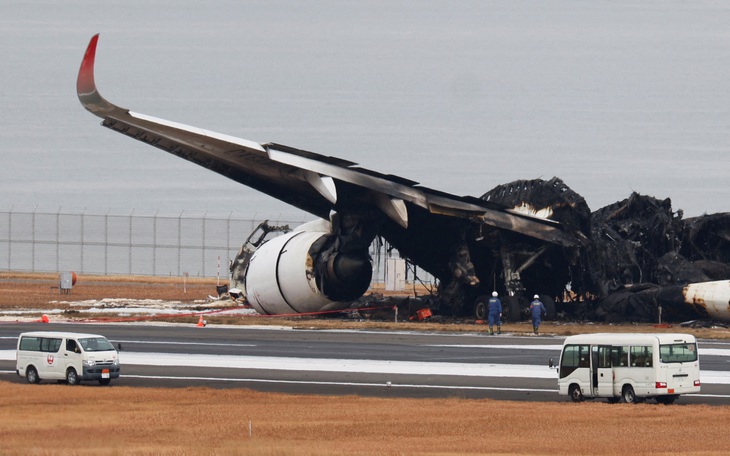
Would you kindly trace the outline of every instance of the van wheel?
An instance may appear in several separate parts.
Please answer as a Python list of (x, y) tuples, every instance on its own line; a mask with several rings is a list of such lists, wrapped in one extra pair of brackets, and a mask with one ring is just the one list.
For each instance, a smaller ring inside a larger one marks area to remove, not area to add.
[(28, 383), (35, 384), (39, 382), (40, 380), (37, 371), (33, 366), (30, 366), (26, 368), (26, 378), (28, 382)]
[(637, 399), (634, 391), (632, 386), (628, 385), (626, 385), (623, 389), (622, 393), (622, 397), (625, 403), (636, 403)]
[(107, 378), (103, 379), (99, 379), (98, 381), (100, 385), (105, 386), (110, 384), (111, 379)]
[(69, 368), (66, 373), (66, 378), (67, 384), (72, 385), (76, 385), (80, 382), (78, 378), (77, 373), (74, 368)]
[(572, 401), (575, 402), (581, 402), (585, 399), (583, 394), (581, 391), (580, 386), (574, 384), (570, 386), (569, 391), (569, 395)]

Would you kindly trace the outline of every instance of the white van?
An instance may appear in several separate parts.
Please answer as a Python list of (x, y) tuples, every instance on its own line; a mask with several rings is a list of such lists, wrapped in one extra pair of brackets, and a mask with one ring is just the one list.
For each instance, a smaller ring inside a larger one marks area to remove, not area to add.
[(607, 333), (570, 336), (565, 340), (560, 357), (558, 386), (560, 395), (568, 395), (576, 403), (588, 398), (606, 397), (610, 403), (622, 400), (628, 403), (638, 402), (653, 397), (658, 403), (671, 404), (682, 394), (700, 393), (700, 372), (697, 343), (694, 336), (686, 334), (613, 334)]
[(96, 380), (102, 385), (108, 385), (111, 380), (119, 377), (120, 373), (119, 355), (116, 349), (104, 336), (92, 334), (57, 332), (28, 332), (19, 334), (16, 355), (16, 373), (26, 378), (29, 383), (37, 383), (41, 380), (64, 380), (71, 385), (75, 385), (84, 380)]

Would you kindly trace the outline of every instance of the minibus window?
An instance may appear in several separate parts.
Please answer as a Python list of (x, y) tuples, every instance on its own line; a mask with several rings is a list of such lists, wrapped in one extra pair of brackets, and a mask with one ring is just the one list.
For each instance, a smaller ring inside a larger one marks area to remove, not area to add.
[(630, 360), (632, 367), (652, 367), (653, 363), (652, 361), (653, 351), (651, 346), (632, 346), (630, 349)]
[(574, 371), (578, 367), (590, 367), (590, 345), (569, 345), (565, 346), (561, 360), (560, 373), (560, 378), (564, 378)]
[(697, 360), (697, 348), (695, 343), (680, 343), (678, 344), (670, 344), (660, 345), (660, 357), (662, 363), (672, 363), (693, 362)]
[(598, 347), (594, 347), (595, 350), (597, 350), (598, 360), (598, 368), (608, 368), (612, 367), (610, 353), (610, 347), (601, 347), (601, 349)]
[(628, 367), (629, 346), (612, 346), (611, 349), (611, 355), (612, 365), (615, 367)]

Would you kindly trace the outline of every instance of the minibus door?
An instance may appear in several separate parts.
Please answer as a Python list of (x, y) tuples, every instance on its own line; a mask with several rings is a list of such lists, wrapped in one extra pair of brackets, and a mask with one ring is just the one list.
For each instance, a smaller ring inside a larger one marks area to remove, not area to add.
[(611, 346), (597, 346), (597, 364), (595, 370), (596, 374), (594, 377), (595, 381), (594, 385), (597, 390), (597, 396), (604, 397), (609, 397), (613, 396), (613, 374), (611, 362)]

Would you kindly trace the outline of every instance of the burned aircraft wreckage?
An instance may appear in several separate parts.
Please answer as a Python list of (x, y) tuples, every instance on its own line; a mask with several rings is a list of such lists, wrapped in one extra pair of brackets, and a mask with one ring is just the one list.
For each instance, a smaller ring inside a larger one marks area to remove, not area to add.
[(524, 296), (539, 293), (551, 311), (560, 310), (582, 318), (656, 320), (661, 308), (665, 319), (706, 317), (730, 320), (728, 293), (730, 281), (730, 214), (719, 214), (684, 220), (680, 212), (673, 213), (670, 201), (634, 194), (629, 198), (592, 213), (583, 199), (559, 179), (520, 181), (496, 187), (480, 198), (454, 195), (421, 186), (410, 180), (358, 167), (355, 163), (273, 143), (259, 143), (136, 113), (108, 102), (97, 90), (93, 74), (98, 35), (90, 41), (77, 79), (77, 93), (83, 107), (103, 120), (101, 125), (197, 164), (312, 214), (319, 219), (272, 238), (250, 236), (232, 267), (232, 279), (257, 311), (267, 314), (309, 313), (346, 308), (368, 290), (373, 275), (369, 247), (376, 238), (386, 240), (400, 255), (437, 278), (439, 285), (434, 310), (442, 314), (484, 316), (485, 295), (496, 289), (504, 298), (506, 316), (511, 319), (521, 318), (528, 303)]
[[(698, 318), (729, 319), (728, 289), (730, 276), (730, 212), (684, 219), (681, 210), (673, 213), (670, 198), (662, 200), (634, 193), (625, 199), (591, 213), (583, 198), (568, 187), (558, 177), (550, 180), (519, 181), (497, 187), (482, 197), (509, 207), (531, 207), (552, 213), (551, 218), (559, 221), (581, 241), (579, 246), (557, 249), (542, 253), (513, 244), (502, 253), (501, 271), (508, 294), (527, 289), (531, 295), (534, 290), (547, 295), (546, 300), (556, 299), (559, 309), (581, 318), (612, 321), (657, 321), (661, 316), (666, 320)], [(720, 308), (709, 305), (711, 299), (720, 303)], [(517, 271), (517, 283), (510, 280)], [(517, 308), (524, 309), (524, 303)]]
[[(487, 233), (484, 226), (477, 225), (463, 233), (466, 241), (456, 256), (440, 258), (431, 252), (416, 264), (434, 274), (440, 281), (439, 292), (426, 301), (439, 312), (449, 314), (474, 314), (483, 319), (489, 292), (497, 289), (503, 298), (506, 313), (513, 319), (526, 317), (530, 296), (538, 292), (554, 318), (557, 313), (573, 318), (608, 321), (664, 321), (700, 318), (727, 320), (720, 309), (711, 309), (700, 295), (709, 291), (727, 299), (727, 281), (730, 277), (730, 214), (726, 213), (683, 219), (681, 210), (673, 213), (670, 199), (661, 200), (635, 193), (623, 200), (591, 213), (583, 198), (556, 177), (550, 180), (522, 180), (499, 186), (482, 196), (483, 200), (526, 211), (546, 213), (573, 232), (577, 242), (571, 246), (552, 246), (532, 238), (498, 230)], [(289, 227), (270, 226), (264, 221), (254, 232), (231, 265), (232, 286), (244, 287), (248, 260), (269, 233), (291, 232)], [(407, 237), (397, 245), (408, 247)]]

